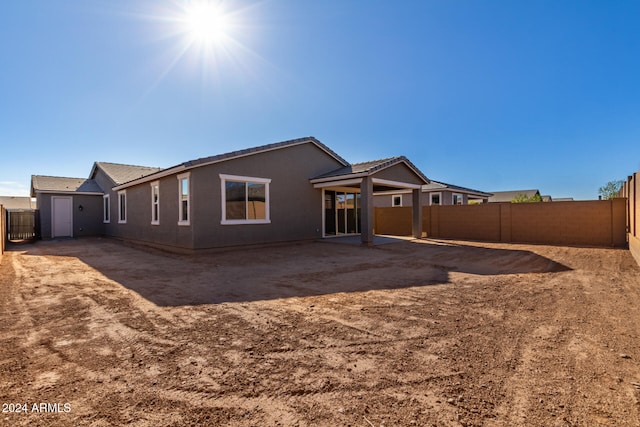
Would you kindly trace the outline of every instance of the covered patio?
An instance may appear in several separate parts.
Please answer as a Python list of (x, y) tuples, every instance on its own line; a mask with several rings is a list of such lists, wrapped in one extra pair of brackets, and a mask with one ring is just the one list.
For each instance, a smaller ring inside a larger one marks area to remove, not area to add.
[(360, 235), (361, 244), (373, 245), (375, 232), (374, 227), (374, 212), (373, 193), (382, 191), (403, 190), (411, 190), (413, 199), (412, 220), (412, 235), (416, 238), (420, 238), (422, 234), (422, 214), (420, 198), (422, 185), (430, 183), (427, 177), (404, 156), (396, 157), (350, 165), (315, 178), (310, 180), (314, 187), (322, 190), (323, 238), (351, 235)]

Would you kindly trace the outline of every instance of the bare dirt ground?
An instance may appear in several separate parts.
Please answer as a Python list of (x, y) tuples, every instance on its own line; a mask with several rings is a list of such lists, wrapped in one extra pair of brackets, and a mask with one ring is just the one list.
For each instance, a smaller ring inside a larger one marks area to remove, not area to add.
[[(189, 256), (132, 248), (110, 240), (85, 239), (12, 246), (0, 262), (0, 385), (0, 424), (14, 426), (87, 425), (186, 426), (190, 425), (283, 426), (640, 426), (640, 269), (626, 250), (422, 241), (396, 243), (369, 248), (329, 242), (318, 242)], [(49, 403), (48, 412), (35, 410), (33, 404)], [(25, 412), (15, 412), (16, 404), (27, 404)]]

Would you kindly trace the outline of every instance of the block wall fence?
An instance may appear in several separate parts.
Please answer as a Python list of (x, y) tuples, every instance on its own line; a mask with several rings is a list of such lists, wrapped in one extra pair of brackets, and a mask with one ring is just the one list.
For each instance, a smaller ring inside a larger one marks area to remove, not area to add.
[[(499, 242), (616, 247), (623, 247), (627, 245), (625, 212), (627, 208), (624, 197), (600, 201), (580, 201), (537, 203), (494, 203), (477, 205), (423, 206), (423, 234), (430, 238), (445, 238)], [(375, 208), (375, 230), (376, 234), (411, 235), (411, 208), (403, 207)]]
[(637, 180), (640, 176), (640, 171), (639, 171), (628, 177), (619, 194), (622, 197), (627, 198), (628, 202), (626, 208), (626, 224), (629, 248), (636, 261), (637, 261), (640, 266), (640, 233), (637, 228), (640, 224), (640, 185)]

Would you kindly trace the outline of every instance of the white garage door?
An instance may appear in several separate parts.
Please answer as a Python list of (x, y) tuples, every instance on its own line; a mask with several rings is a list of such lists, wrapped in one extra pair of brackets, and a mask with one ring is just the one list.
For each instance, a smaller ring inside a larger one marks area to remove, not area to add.
[(66, 197), (52, 196), (52, 237), (72, 237), (72, 197)]

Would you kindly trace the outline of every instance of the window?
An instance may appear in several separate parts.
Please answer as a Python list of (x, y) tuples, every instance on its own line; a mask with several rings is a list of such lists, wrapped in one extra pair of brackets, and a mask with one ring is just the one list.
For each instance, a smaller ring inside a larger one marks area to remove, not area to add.
[(159, 181), (155, 181), (150, 184), (151, 188), (151, 225), (159, 225)]
[(392, 207), (401, 207), (402, 205), (402, 195), (392, 195)]
[(190, 173), (186, 173), (177, 176), (178, 181), (179, 185), (179, 214), (178, 225), (190, 225), (190, 187), (189, 183), (190, 179)]
[(455, 205), (462, 205), (463, 203), (463, 198), (461, 194), (453, 193), (452, 198), (452, 204)]
[(440, 205), (441, 203), (441, 193), (431, 193), (430, 196), (430, 205)]
[(110, 223), (110, 198), (109, 194), (107, 194), (103, 196), (103, 222), (106, 223)]
[(222, 219), (221, 224), (270, 223), (269, 190), (270, 179), (238, 176), (220, 174), (221, 182), (221, 193)]
[(126, 189), (118, 192), (118, 223), (126, 223), (127, 219), (126, 193)]

